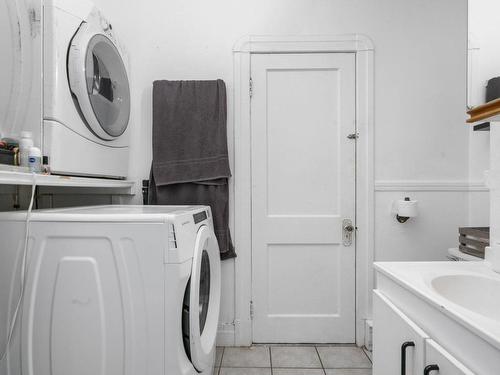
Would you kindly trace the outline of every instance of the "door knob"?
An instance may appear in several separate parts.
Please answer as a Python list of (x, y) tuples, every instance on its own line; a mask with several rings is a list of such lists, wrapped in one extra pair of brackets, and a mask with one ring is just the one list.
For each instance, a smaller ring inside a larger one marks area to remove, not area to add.
[(355, 228), (352, 223), (353, 222), (349, 219), (344, 219), (342, 223), (343, 231), (343, 245), (347, 247), (347, 246), (351, 246), (352, 242), (353, 235)]

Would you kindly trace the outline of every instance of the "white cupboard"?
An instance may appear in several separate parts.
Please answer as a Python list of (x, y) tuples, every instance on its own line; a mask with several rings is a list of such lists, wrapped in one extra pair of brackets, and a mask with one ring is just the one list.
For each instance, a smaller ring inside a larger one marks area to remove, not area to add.
[(373, 375), (390, 375), (394, 374), (419, 375), (423, 373), (425, 348), (425, 341), (428, 336), (417, 326), (410, 320), (385, 297), (379, 291), (374, 291), (373, 304), (375, 321), (376, 323), (373, 328)]
[(435, 374), (444, 375), (474, 375), (474, 373), (468, 369), (455, 358), (448, 353), (444, 348), (431, 339), (426, 339), (425, 351), (426, 365), (424, 369), (424, 375), (431, 375)]
[(375, 290), (373, 297), (374, 318), (373, 337), (373, 375), (475, 375), (472, 371), (466, 368), (459, 360), (455, 358), (431, 338), (399, 309), (380, 291)]

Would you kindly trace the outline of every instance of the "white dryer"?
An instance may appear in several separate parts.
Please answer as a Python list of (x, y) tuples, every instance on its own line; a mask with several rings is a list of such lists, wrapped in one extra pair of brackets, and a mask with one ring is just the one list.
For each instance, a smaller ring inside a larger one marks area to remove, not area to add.
[(126, 65), (122, 56), (123, 52), (117, 40), (111, 23), (91, 3), (84, 0), (46, 0), (44, 4), (44, 55), (43, 59), (44, 71), (44, 102), (42, 136), (42, 149), (44, 155), (48, 156), (52, 171), (57, 174), (122, 178), (127, 177), (129, 154), (128, 150), (129, 142), (130, 92)]
[[(38, 375), (61, 374), (116, 375), (120, 374), (209, 375), (213, 372), (220, 302), (220, 255), (213, 229), (210, 207), (200, 206), (103, 206), (95, 207), (34, 211), (31, 218), (29, 259), (22, 313), (9, 348), (8, 361), (0, 362), (0, 374), (32, 373), (35, 368)], [(25, 213), (0, 213), (0, 234), (3, 244), (0, 259), (0, 352), (5, 344), (5, 328), (19, 295), (19, 276), (25, 219)]]

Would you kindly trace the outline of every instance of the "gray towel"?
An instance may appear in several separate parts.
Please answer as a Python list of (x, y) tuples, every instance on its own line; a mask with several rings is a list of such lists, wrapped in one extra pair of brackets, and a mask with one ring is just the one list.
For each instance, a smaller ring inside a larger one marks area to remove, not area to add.
[(153, 158), (150, 181), (149, 203), (167, 205), (208, 205), (212, 208), (213, 221), (222, 259), (232, 258), (236, 256), (228, 227), (229, 215), (229, 202), (228, 179), (231, 175), (229, 166), (227, 146), (227, 116), (225, 83), (221, 80), (215, 81), (155, 81), (153, 87)]
[(223, 260), (233, 258), (236, 256), (228, 227), (229, 213), (228, 190), (227, 179), (219, 179), (202, 182), (185, 183), (160, 186), (156, 186), (153, 175), (151, 175), (149, 200), (150, 204), (175, 205), (207, 205), (211, 207), (215, 232), (219, 246), (221, 259)]
[(229, 178), (231, 175), (228, 158), (227, 143), (227, 128), (226, 89), (223, 80), (214, 81), (155, 81), (153, 85), (153, 171), (157, 185), (210, 180), (217, 178)]

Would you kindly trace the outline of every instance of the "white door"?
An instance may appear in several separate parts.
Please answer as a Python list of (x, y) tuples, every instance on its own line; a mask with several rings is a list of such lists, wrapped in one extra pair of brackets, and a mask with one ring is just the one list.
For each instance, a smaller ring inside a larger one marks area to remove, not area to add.
[(424, 332), (377, 290), (373, 293), (373, 316), (374, 320), (373, 335), (373, 375), (419, 375), (423, 374), (425, 349), (425, 341), (429, 336)]
[[(305, 54), (254, 54), (251, 59), (252, 95), (251, 103), (252, 153), (252, 254), (253, 342), (314, 343), (353, 343), (355, 339), (355, 254), (354, 231), (343, 231), (343, 219), (349, 219), (355, 226), (355, 139), (348, 139), (349, 134), (355, 133), (355, 55), (346, 53)], [(343, 233), (352, 239), (343, 243)]]

